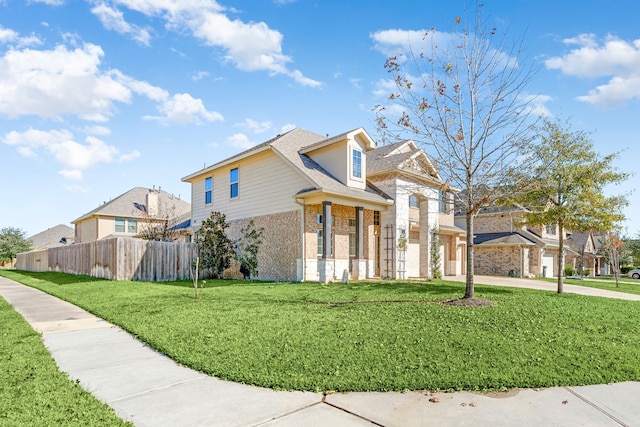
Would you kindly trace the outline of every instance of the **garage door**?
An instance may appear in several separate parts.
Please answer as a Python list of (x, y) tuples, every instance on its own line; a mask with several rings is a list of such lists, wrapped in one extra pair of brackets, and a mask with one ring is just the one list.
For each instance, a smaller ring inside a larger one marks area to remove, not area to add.
[(542, 277), (553, 277), (554, 267), (554, 256), (552, 255), (544, 255), (542, 261), (542, 271), (541, 273)]

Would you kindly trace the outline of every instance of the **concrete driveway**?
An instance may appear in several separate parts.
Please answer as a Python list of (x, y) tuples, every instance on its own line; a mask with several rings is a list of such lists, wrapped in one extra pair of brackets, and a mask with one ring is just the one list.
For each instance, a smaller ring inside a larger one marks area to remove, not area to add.
[[(525, 288), (557, 292), (557, 283), (533, 279), (517, 278), (497, 276), (488, 276), (474, 275), (474, 284), (522, 288)], [(564, 292), (585, 295), (636, 301), (640, 301), (640, 295), (630, 294), (576, 285), (572, 285), (564, 283), (563, 288)], [(443, 279), (453, 281), (466, 282), (466, 276), (445, 276)], [(640, 280), (638, 284), (640, 287)]]

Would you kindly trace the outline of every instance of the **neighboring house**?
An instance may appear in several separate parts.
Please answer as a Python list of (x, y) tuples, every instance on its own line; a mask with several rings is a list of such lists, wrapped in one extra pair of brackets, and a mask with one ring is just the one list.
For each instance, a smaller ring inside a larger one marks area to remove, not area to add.
[[(190, 212), (191, 207), (189, 203), (171, 194), (159, 189), (151, 189), (136, 187), (80, 217), (72, 222), (75, 226), (75, 243), (81, 243), (94, 241), (113, 236), (137, 236), (142, 233), (150, 226), (161, 224), (168, 221), (172, 222)], [(170, 223), (169, 227), (175, 224)]]
[[(598, 242), (595, 236), (590, 232), (585, 232), (581, 233), (571, 233), (567, 239), (567, 245), (571, 248), (573, 253), (567, 256), (565, 262), (574, 266), (579, 275), (582, 270), (582, 274), (593, 277), (594, 276), (608, 273), (608, 267), (604, 261), (602, 256), (598, 254)], [(584, 270), (589, 270), (587, 274)]]
[(31, 242), (33, 250), (40, 250), (69, 245), (74, 243), (74, 229), (64, 224), (61, 224), (36, 234), (28, 238)]
[[(431, 239), (429, 229), (439, 224), (437, 188), (446, 187), (435, 171), (420, 169), (429, 163), (410, 143), (404, 148), (397, 146), (399, 157), (388, 160), (397, 165), (384, 168), (385, 156), (395, 153), (376, 150), (376, 145), (364, 129), (360, 128), (330, 138), (300, 129), (295, 129), (239, 154), (184, 177), (183, 181), (191, 183), (192, 189), (191, 229), (196, 232), (213, 211), (224, 213), (230, 225), (228, 232), (233, 240), (240, 237), (240, 229), (253, 219), (255, 226), (264, 229), (263, 241), (258, 254), (259, 279), (331, 282), (347, 276), (355, 280), (373, 277), (406, 278), (413, 273), (424, 277), (431, 273), (428, 256)], [(407, 250), (413, 242), (411, 215), (416, 215), (414, 222), (416, 238), (421, 246), (414, 256), (413, 249)], [(409, 208), (411, 195), (420, 200), (416, 208)], [(398, 170), (400, 157), (408, 161)], [(412, 189), (406, 188), (404, 180), (412, 185)], [(454, 230), (452, 213), (450, 229)]]
[[(559, 237), (556, 225), (531, 227), (527, 225), (524, 217), (528, 209), (518, 205), (509, 206), (494, 206), (482, 209), (474, 219), (474, 273), (481, 275), (506, 276), (511, 274), (520, 277), (548, 277), (557, 276), (557, 262), (559, 250)], [(458, 208), (455, 221), (460, 227), (466, 228), (466, 217)], [(575, 254), (569, 247), (565, 245), (565, 252)]]

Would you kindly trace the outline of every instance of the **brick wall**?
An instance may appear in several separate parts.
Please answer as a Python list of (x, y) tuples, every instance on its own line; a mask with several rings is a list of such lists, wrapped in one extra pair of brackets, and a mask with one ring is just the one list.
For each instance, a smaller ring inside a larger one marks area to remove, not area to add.
[(503, 276), (507, 276), (509, 271), (513, 269), (520, 271), (521, 265), (521, 259), (520, 248), (516, 247), (486, 247), (476, 246), (474, 249), (474, 273), (480, 275)]
[[(240, 231), (252, 218), (257, 229), (262, 227), (264, 231), (262, 242), (258, 254), (258, 279), (265, 280), (274, 280), (295, 281), (297, 277), (297, 260), (300, 256), (301, 250), (301, 225), (300, 210), (231, 221), (228, 231), (228, 236), (233, 240), (241, 237)], [(225, 272), (225, 277), (243, 277), (239, 272), (239, 266), (235, 266)]]
[(504, 213), (489, 215), (478, 215), (474, 221), (474, 234), (484, 233), (506, 232), (520, 228), (519, 223), (522, 217), (522, 214), (517, 212), (512, 214)]

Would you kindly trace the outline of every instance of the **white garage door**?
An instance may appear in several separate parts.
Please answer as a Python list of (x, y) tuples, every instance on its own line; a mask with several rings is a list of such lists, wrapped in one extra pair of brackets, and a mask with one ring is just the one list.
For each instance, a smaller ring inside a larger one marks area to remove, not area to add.
[(542, 270), (541, 275), (544, 277), (553, 277), (554, 267), (554, 256), (552, 255), (544, 255), (542, 261)]

